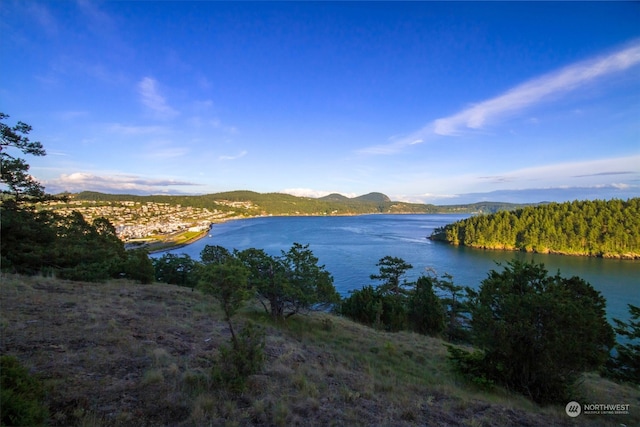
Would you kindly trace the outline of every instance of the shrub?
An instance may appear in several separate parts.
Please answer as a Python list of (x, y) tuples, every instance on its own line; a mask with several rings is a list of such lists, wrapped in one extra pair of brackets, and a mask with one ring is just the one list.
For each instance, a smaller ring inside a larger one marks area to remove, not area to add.
[(153, 265), (155, 272), (155, 279), (160, 282), (194, 288), (197, 283), (196, 270), (196, 263), (188, 254), (178, 255), (170, 254), (165, 254), (161, 257), (153, 260)]
[(48, 410), (43, 402), (45, 395), (44, 388), (38, 380), (29, 374), (26, 368), (21, 365), (17, 358), (10, 356), (0, 356), (0, 424), (10, 426), (30, 426), (43, 425), (48, 417)]
[(380, 321), (380, 316), (382, 308), (381, 297), (372, 286), (365, 286), (361, 289), (351, 291), (351, 295), (341, 302), (341, 314), (353, 320), (368, 326), (373, 326)]
[(265, 343), (265, 335), (264, 330), (249, 322), (244, 327), (238, 335), (236, 340), (232, 340), (230, 345), (222, 345), (216, 361), (216, 365), (212, 368), (212, 377), (214, 382), (234, 392), (241, 392), (245, 387), (248, 377), (258, 372), (263, 368), (265, 359), (264, 351)]
[(475, 343), (483, 351), (483, 356), (475, 356), (470, 367), (477, 368), (488, 378), (526, 395), (541, 403), (566, 402), (573, 385), (583, 372), (601, 367), (607, 359), (614, 342), (613, 330), (606, 320), (605, 312), (606, 300), (590, 284), (577, 277), (563, 278), (558, 274), (550, 277), (542, 264), (538, 265), (513, 261), (501, 272), (491, 271), (488, 278), (483, 281), (471, 309), (472, 317), (471, 325)]
[(155, 279), (155, 270), (152, 262), (149, 258), (147, 250), (143, 249), (128, 250), (126, 260), (123, 264), (122, 269), (125, 277), (139, 282), (143, 284), (147, 284), (152, 283)]
[(489, 372), (484, 353), (477, 350), (469, 352), (445, 343), (448, 351), (448, 357), (452, 364), (455, 371), (465, 377), (475, 385), (483, 389), (491, 389), (495, 382), (489, 378), (492, 376)]

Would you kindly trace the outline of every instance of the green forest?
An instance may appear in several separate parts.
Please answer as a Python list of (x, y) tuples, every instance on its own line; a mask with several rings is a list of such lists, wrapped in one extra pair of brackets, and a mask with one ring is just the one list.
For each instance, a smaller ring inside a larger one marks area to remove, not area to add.
[(433, 240), (447, 242), (451, 244), (487, 249), (513, 250), (531, 252), (603, 257), (612, 258), (640, 258), (640, 197), (627, 200), (609, 200), (577, 201), (562, 203), (552, 203), (509, 211), (502, 211), (486, 215), (478, 215), (436, 229), (429, 238)]
[[(179, 204), (186, 207), (217, 209), (222, 212), (231, 210), (247, 216), (268, 215), (350, 215), (384, 213), (420, 214), (425, 213), (488, 213), (519, 208), (527, 205), (496, 202), (484, 202), (462, 205), (442, 205), (422, 204), (393, 201), (387, 196), (381, 193), (370, 193), (362, 196), (351, 198), (335, 194), (330, 195), (320, 198), (300, 197), (281, 193), (261, 193), (243, 190), (200, 195), (143, 195), (109, 194), (87, 191), (72, 195), (69, 199), (106, 202), (128, 201), (166, 203), (173, 205)], [(231, 207), (218, 202), (222, 201), (233, 202), (250, 202), (253, 206), (249, 208), (241, 207)]]

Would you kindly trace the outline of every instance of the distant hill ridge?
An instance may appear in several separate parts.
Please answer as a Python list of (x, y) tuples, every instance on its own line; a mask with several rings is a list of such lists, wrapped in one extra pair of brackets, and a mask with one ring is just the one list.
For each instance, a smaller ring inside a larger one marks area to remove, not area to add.
[[(351, 198), (337, 193), (333, 193), (319, 198), (301, 197), (283, 193), (262, 193), (246, 190), (240, 190), (202, 195), (144, 195), (110, 194), (86, 191), (71, 196), (77, 200), (108, 202), (127, 201), (165, 203), (169, 204), (221, 210), (232, 209), (236, 212), (247, 216), (264, 215), (347, 215), (381, 213), (489, 213), (505, 210), (511, 210), (536, 204), (518, 204), (495, 202), (485, 202), (463, 205), (438, 205), (392, 201), (386, 194), (374, 192)], [(245, 203), (247, 205), (229, 207), (229, 203)]]
[(391, 202), (391, 199), (386, 195), (382, 193), (376, 192), (372, 192), (367, 194), (351, 198), (345, 196), (337, 193), (333, 193), (323, 197), (318, 198), (318, 200), (335, 201), (353, 201), (376, 202)]

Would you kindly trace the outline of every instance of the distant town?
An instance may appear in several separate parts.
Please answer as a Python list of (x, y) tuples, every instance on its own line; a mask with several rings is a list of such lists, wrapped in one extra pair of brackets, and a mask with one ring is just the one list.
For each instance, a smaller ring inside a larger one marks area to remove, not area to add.
[(515, 209), (526, 206), (506, 203), (487, 202), (465, 205), (439, 206), (392, 201), (383, 193), (372, 193), (352, 198), (334, 194), (317, 199), (278, 193), (264, 194), (248, 191), (229, 192), (197, 196), (141, 196), (108, 194), (93, 192), (84, 192), (76, 194), (67, 194), (65, 199), (54, 200), (36, 204), (38, 209), (48, 209), (62, 215), (69, 215), (76, 210), (90, 223), (102, 216), (113, 224), (117, 235), (125, 244), (127, 248), (145, 247), (154, 251), (187, 244), (198, 238), (206, 236), (211, 225), (233, 219), (261, 216), (283, 215), (351, 215), (381, 213), (484, 213)]
[[(206, 232), (212, 223), (220, 222), (240, 216), (234, 211), (191, 207), (178, 204), (174, 205), (167, 203), (131, 201), (101, 201), (72, 200), (68, 201), (50, 201), (41, 207), (55, 210), (58, 214), (67, 215), (74, 211), (80, 212), (89, 223), (100, 217), (106, 218), (114, 225), (118, 237), (125, 242), (143, 239), (155, 238), (159, 236), (183, 232)], [(252, 202), (216, 201), (219, 204), (234, 208), (251, 209)]]

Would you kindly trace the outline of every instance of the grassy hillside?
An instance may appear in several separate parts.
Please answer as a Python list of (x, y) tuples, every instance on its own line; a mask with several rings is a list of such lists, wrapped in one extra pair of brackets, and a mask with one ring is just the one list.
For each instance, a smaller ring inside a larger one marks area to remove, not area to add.
[(325, 313), (293, 317), (283, 324), (276, 324), (253, 308), (247, 308), (236, 318), (236, 324), (250, 319), (265, 326), (267, 333), (267, 364), (262, 372), (251, 377), (247, 392), (234, 396), (211, 385), (208, 373), (219, 345), (230, 338), (216, 301), (191, 289), (159, 284), (137, 285), (123, 281), (95, 284), (62, 281), (48, 278), (4, 275), (0, 285), (1, 354), (15, 355), (34, 373), (42, 378), (47, 386), (52, 425), (130, 426), (261, 425), (291, 426), (360, 425), (518, 426), (640, 425), (640, 394), (637, 389), (612, 383), (593, 374), (586, 375), (577, 398), (591, 403), (631, 403), (631, 415), (567, 417), (563, 407), (541, 407), (501, 389), (482, 393), (450, 372), (442, 340), (413, 334), (380, 332)]

